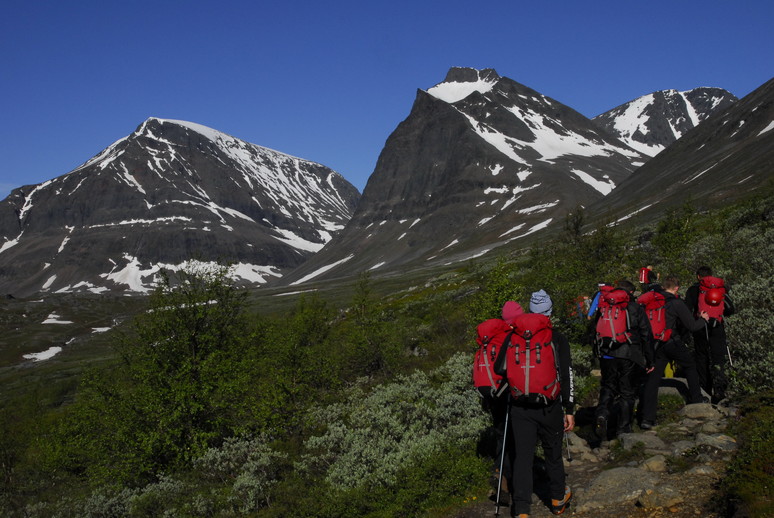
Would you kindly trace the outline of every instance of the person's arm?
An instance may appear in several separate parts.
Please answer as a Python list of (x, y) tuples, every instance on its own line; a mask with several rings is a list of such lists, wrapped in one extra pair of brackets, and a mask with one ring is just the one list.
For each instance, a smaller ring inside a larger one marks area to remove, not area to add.
[(694, 319), (688, 306), (683, 302), (676, 298), (672, 303), (676, 316), (687, 330), (694, 332), (704, 329), (709, 316), (706, 312), (701, 312), (701, 318)]
[(699, 288), (697, 284), (694, 284), (687, 289), (685, 297), (685, 301), (692, 315), (698, 315), (698, 306)]
[(644, 309), (640, 305), (635, 303), (634, 306), (635, 322), (642, 351), (645, 361), (645, 369), (648, 371), (654, 367), (654, 351), (653, 342), (654, 340), (650, 324)]
[(600, 296), (601, 296), (601, 291), (598, 291), (595, 295), (592, 301), (587, 314), (587, 318), (591, 319), (591, 318), (594, 314), (596, 312)]
[(723, 316), (725, 317), (733, 315), (736, 311), (735, 306), (732, 299), (729, 294), (728, 290), (727, 288), (724, 298), (724, 309)]
[(507, 369), (506, 358), (507, 350), (510, 345), (510, 341), (513, 331), (507, 336), (499, 350), (493, 368), (494, 372), (498, 375), (504, 377), (507, 375)]

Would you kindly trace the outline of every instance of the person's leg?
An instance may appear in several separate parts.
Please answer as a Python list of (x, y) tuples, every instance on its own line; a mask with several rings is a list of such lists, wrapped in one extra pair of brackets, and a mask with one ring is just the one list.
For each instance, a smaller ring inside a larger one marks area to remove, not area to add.
[(513, 461), (513, 473), (511, 479), (511, 483), (513, 487), (511, 494), (511, 510), (514, 515), (530, 513), (533, 488), (533, 460), (537, 442), (537, 424), (534, 418), (534, 412), (542, 412), (512, 404), (510, 414), (510, 430), (515, 442), (515, 449)]
[(669, 342), (665, 351), (669, 357), (677, 362), (682, 368), (683, 374), (687, 380), (689, 393), (688, 404), (703, 402), (703, 398), (700, 385), (694, 357), (690, 350), (681, 343), (673, 342)]
[(712, 393), (711, 363), (710, 354), (710, 347), (707, 336), (707, 329), (703, 327), (700, 331), (693, 333), (694, 347), (694, 354), (696, 363), (696, 367), (700, 385), (708, 394)]
[(615, 399), (617, 380), (616, 381), (615, 359), (600, 358), (601, 381), (600, 392), (598, 404), (595, 411), (595, 432), (600, 439), (607, 440), (607, 425), (609, 418), (611, 408)]
[(549, 491), (552, 499), (561, 500), (564, 494), (566, 474), (565, 474), (562, 456), (562, 448), (564, 433), (564, 413), (561, 405), (557, 402), (541, 412), (538, 431), (545, 457), (546, 472), (549, 479)]
[(617, 435), (623, 433), (630, 433), (632, 430), (631, 426), (638, 387), (641, 368), (632, 361), (624, 359), (618, 360), (619, 396), (619, 416), (617, 428)]
[(662, 344), (660, 349), (656, 356), (654, 369), (648, 376), (643, 395), (643, 401), (641, 406), (642, 412), (641, 424), (655, 425), (658, 403), (658, 391), (660, 383), (664, 373), (664, 370), (669, 360), (662, 352), (664, 345)]
[(728, 383), (727, 368), (729, 364), (727, 343), (724, 325), (720, 324), (710, 330), (710, 373), (712, 384), (712, 392), (707, 391), (711, 395), (713, 403), (717, 403), (726, 397), (726, 391)]

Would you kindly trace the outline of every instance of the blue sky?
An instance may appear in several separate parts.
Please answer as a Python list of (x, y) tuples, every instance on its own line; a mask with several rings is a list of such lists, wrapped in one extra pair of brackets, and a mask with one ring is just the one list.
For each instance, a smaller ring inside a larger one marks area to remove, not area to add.
[(59, 1), (12, 1), (5, 3), (0, 20), (0, 198), (5, 198), (13, 187), (39, 183), (69, 172), (152, 116), (197, 122), (250, 142), (332, 167), (362, 191), (388, 136), (409, 113), (418, 88), (427, 89), (442, 81), (451, 66), (490, 68), (592, 117), (651, 91), (716, 86), (743, 97), (771, 78), (774, 67), (774, 1), (654, 0), (649, 2), (557, 0), (553, 2), (388, 0), (321, 2), (291, 0), (273, 1)]

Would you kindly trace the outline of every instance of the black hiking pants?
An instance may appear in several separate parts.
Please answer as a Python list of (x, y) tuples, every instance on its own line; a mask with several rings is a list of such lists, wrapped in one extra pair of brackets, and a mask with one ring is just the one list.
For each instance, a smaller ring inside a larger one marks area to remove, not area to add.
[(724, 325), (713, 321), (714, 325), (710, 324), (707, 328), (693, 334), (695, 354), (700, 385), (712, 398), (713, 402), (717, 402), (725, 398), (728, 381), (727, 372), (728, 360), (727, 343)]
[(546, 472), (549, 482), (550, 498), (560, 500), (564, 497), (565, 483), (565, 474), (562, 456), (562, 445), (564, 429), (564, 413), (561, 405), (558, 401), (548, 406), (527, 406), (516, 403), (511, 405), (510, 416), (510, 426), (515, 442), (515, 451), (512, 481), (512, 496), (511, 512), (516, 515), (524, 513), (529, 514), (531, 505), (533, 489), (533, 462), (537, 444), (539, 439), (543, 447)]
[(617, 434), (631, 432), (631, 425), (642, 369), (632, 361), (624, 358), (600, 358), (601, 384), (599, 402), (594, 416), (609, 419), (614, 407), (618, 405), (618, 419)]
[(703, 402), (695, 360), (693, 355), (689, 349), (679, 341), (673, 339), (663, 344), (656, 350), (655, 369), (649, 374), (645, 385), (642, 406), (642, 421), (647, 421), (655, 423), (658, 403), (658, 389), (667, 363), (674, 361), (683, 369), (689, 390), (688, 404)]

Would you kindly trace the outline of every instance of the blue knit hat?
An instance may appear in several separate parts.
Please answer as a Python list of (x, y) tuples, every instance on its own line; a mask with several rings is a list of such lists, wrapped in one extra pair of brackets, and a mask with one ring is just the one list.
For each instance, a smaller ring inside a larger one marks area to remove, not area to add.
[(532, 293), (529, 306), (532, 313), (538, 313), (550, 316), (552, 312), (552, 301), (549, 295), (542, 289), (533, 293)]

